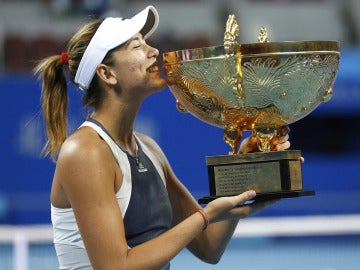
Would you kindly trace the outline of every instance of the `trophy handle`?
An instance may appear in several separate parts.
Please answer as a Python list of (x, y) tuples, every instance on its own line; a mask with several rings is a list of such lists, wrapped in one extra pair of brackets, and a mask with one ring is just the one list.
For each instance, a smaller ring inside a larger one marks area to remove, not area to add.
[[(240, 28), (237, 22), (234, 14), (230, 14), (227, 21), (226, 25), (226, 29), (224, 35), (225, 64), (225, 66), (230, 76), (231, 80), (233, 97), (237, 100), (239, 105), (243, 104), (244, 99), (245, 101), (245, 96), (242, 85), (241, 70), (241, 63), (237, 62), (241, 59), (238, 55), (237, 43), (237, 39), (239, 35)], [(232, 150), (228, 154), (237, 154), (242, 136), (244, 132), (237, 126), (225, 126), (223, 137), (224, 141), (230, 146)]]
[(237, 44), (236, 40), (239, 35), (239, 32), (240, 28), (236, 21), (235, 16), (234, 14), (230, 14), (227, 21), (226, 26), (226, 30), (224, 34), (224, 46), (225, 52), (227, 57), (233, 56), (236, 52), (236, 44)]
[(245, 94), (243, 90), (242, 83), (241, 61), (241, 57), (239, 57), (239, 53), (237, 39), (239, 35), (240, 28), (235, 18), (235, 14), (230, 14), (227, 21), (226, 26), (226, 30), (224, 34), (224, 39), (225, 61), (225, 66), (229, 74), (230, 81), (232, 85), (231, 89), (233, 93), (234, 99), (238, 101), (238, 105), (241, 106), (244, 102), (245, 98)]
[(269, 42), (268, 33), (267, 34), (267, 29), (266, 27), (262, 27), (260, 30), (260, 32), (258, 38), (259, 43), (265, 43)]

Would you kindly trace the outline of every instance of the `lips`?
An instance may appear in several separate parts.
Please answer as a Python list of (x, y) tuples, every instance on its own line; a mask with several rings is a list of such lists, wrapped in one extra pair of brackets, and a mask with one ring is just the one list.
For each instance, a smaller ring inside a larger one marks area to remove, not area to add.
[(147, 70), (147, 72), (151, 72), (149, 73), (154, 72), (159, 72), (158, 62), (157, 64), (157, 62), (153, 62), (155, 63), (151, 65)]

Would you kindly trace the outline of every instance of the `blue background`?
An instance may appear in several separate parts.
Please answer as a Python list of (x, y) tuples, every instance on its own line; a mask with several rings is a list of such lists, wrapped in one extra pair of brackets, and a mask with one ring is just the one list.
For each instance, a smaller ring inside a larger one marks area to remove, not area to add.
[[(330, 102), (323, 104), (314, 112), (302, 120), (290, 125), (292, 149), (301, 149), (305, 158), (303, 166), (303, 179), (305, 187), (316, 191), (316, 196), (282, 200), (277, 204), (258, 214), (263, 216), (270, 215), (303, 215), (360, 213), (359, 133), (360, 129), (360, 50), (342, 50), (339, 73), (334, 88), (334, 95)], [(50, 212), (49, 193), (55, 164), (47, 158), (40, 158), (40, 152), (45, 141), (44, 128), (40, 111), (40, 83), (30, 73), (23, 74), (3, 74), (0, 78), (0, 87), (2, 95), (2, 104), (0, 108), (1, 121), (0, 190), (0, 223), (19, 224), (50, 223)], [(207, 170), (204, 156), (226, 154), (230, 148), (222, 141), (222, 130), (204, 123), (189, 114), (182, 114), (175, 108), (175, 100), (168, 88), (148, 98), (142, 106), (136, 124), (136, 129), (154, 137), (163, 149), (179, 178), (197, 198), (208, 194)], [(76, 129), (86, 117), (86, 113), (81, 104), (81, 92), (69, 84), (70, 105), (69, 110), (69, 133)]]

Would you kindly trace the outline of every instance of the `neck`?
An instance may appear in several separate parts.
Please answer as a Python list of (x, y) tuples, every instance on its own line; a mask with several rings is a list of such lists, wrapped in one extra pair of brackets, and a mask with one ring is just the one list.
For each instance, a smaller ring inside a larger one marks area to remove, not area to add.
[(112, 109), (111, 106), (105, 107), (103, 105), (104, 109), (97, 109), (92, 113), (91, 117), (98, 121), (103, 125), (113, 138), (118, 145), (132, 155), (136, 155), (137, 148), (135, 139), (133, 133), (134, 124), (135, 120), (139, 107), (139, 106), (126, 106), (117, 106), (116, 109)]

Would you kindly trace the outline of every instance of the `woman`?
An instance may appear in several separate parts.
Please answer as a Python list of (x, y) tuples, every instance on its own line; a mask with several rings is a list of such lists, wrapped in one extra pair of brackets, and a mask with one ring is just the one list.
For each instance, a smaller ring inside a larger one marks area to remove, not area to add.
[[(256, 195), (253, 190), (233, 197), (217, 199), (202, 209), (188, 191), (176, 177), (160, 147), (150, 138), (133, 130), (135, 118), (141, 104), (146, 97), (163, 89), (166, 85), (157, 65), (158, 50), (148, 45), (145, 40), (154, 32), (158, 24), (158, 12), (150, 5), (131, 19), (110, 18), (90, 22), (77, 32), (68, 43), (67, 52), (43, 60), (35, 69), (42, 79), (42, 107), (47, 128), (48, 142), (43, 151), (57, 161), (51, 192), (51, 212), (54, 231), (54, 242), (61, 269), (169, 269), (171, 259), (185, 247), (202, 260), (209, 263), (218, 263), (240, 219), (265, 207), (267, 202), (237, 207)], [(84, 91), (83, 101), (85, 105), (94, 108), (90, 118), (70, 136), (66, 138), (66, 121), (67, 89), (63, 65), (68, 67), (69, 78)], [(289, 148), (288, 135), (273, 140), (278, 150)], [(253, 151), (256, 147), (256, 140), (245, 140), (240, 147), (244, 151)]]

